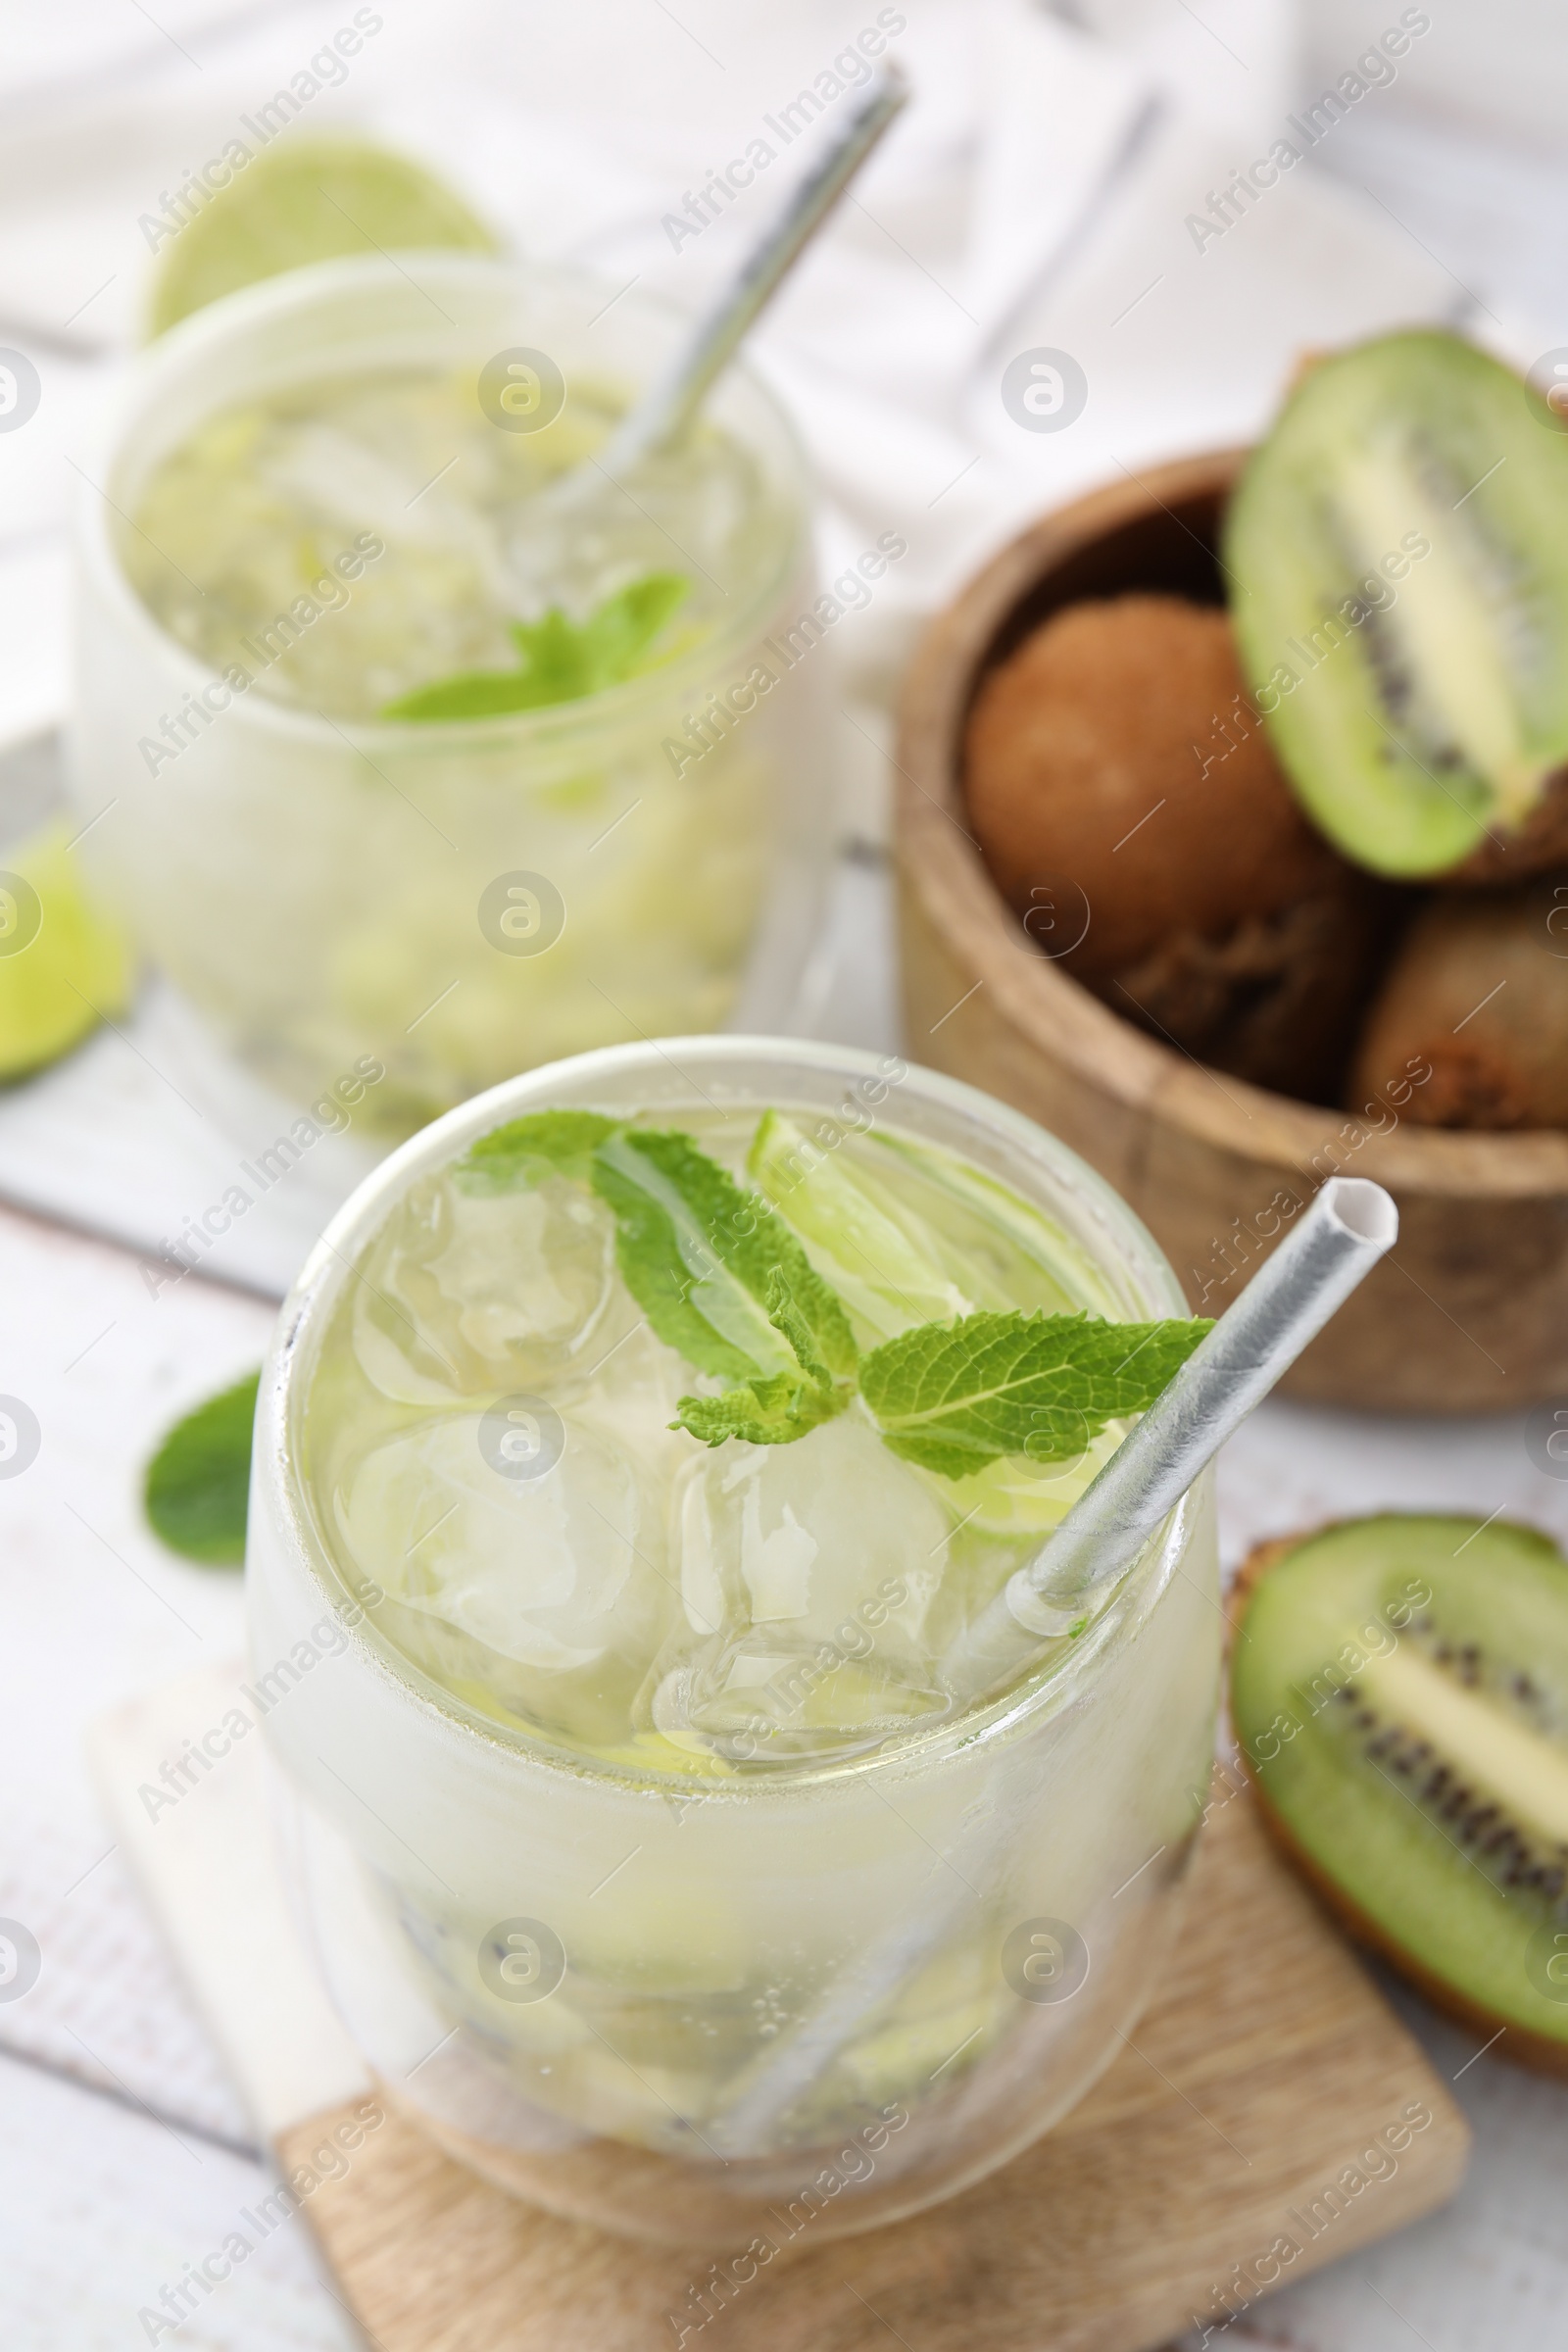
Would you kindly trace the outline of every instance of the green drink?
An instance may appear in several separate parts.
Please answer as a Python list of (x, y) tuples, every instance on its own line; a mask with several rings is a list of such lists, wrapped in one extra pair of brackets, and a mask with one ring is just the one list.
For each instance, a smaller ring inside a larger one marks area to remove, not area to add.
[(80, 666), (72, 718), (71, 776), (95, 875), (146, 952), (220, 1043), (283, 1098), (308, 1102), (367, 1054), (387, 1068), (365, 1113), (394, 1135), (519, 1068), (612, 1040), (786, 1018), (814, 934), (830, 853), (825, 656), (812, 605), (807, 479), (787, 424), (745, 369), (731, 369), (696, 432), (591, 529), (553, 529), (535, 494), (591, 456), (680, 335), (678, 317), (576, 275), (458, 255), (323, 263), (226, 297), (174, 327), (142, 357), (122, 392), (81, 509)]
[[(551, 479), (590, 461), (621, 413), (614, 383), (577, 384), (558, 415), (535, 432), (500, 428), (482, 369), (366, 368), (310, 381), (220, 411), (161, 461), (117, 534), (121, 561), (135, 591), (167, 631), (217, 672), (247, 671), (261, 694), (340, 721), (378, 721), (395, 702), (457, 672), (514, 669), (518, 656), (510, 629), (527, 590), (513, 568), (513, 545), (532, 530), (528, 503)], [(789, 554), (795, 518), (744, 445), (711, 427), (661, 466), (656, 480), (611, 513), (608, 529), (574, 536), (552, 566), (554, 599), (579, 622), (610, 597), (653, 573), (671, 582), (675, 608), (669, 623), (620, 666), (617, 684), (694, 653), (723, 625), (726, 606), (764, 594)]]
[[(1212, 1529), (1193, 1496), (1126, 1579), (1052, 1631), (1011, 1690), (967, 1688), (954, 1665), (962, 1638), (1110, 1454), (1191, 1341), (1172, 1278), (1112, 1195), (1024, 1120), (927, 1074), (814, 1048), (692, 1042), (589, 1058), (473, 1105), (399, 1153), (308, 1272), (260, 1425), (252, 1556), (254, 1672), (263, 1678), (314, 1618), (332, 1628), (328, 1671), (283, 1695), (269, 1726), (301, 1798), (309, 1896), (338, 2001), (380, 2069), (457, 2151), (519, 2192), (616, 2228), (723, 2242), (811, 2177), (814, 2152), (882, 2132), (863, 2181), (812, 2229), (820, 2236), (915, 2208), (1005, 2159), (1081, 2093), (1140, 2001), (1206, 1784), (1217, 1652)], [(1112, 1368), (1091, 1396), (1069, 1368), (1092, 1339)]]

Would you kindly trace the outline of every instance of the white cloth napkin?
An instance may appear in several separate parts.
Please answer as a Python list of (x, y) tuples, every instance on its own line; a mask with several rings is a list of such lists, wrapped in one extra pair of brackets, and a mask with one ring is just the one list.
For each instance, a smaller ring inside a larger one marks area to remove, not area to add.
[[(829, 577), (883, 531), (901, 532), (910, 550), (832, 639), (848, 694), (882, 707), (918, 624), (990, 550), (1044, 507), (1160, 456), (1254, 434), (1301, 350), (1410, 318), (1461, 315), (1466, 294), (1396, 221), (1307, 164), (1287, 173), (1223, 236), (1196, 237), (1189, 219), (1275, 137), (1299, 95), (1292, 0), (1081, 0), (1076, 24), (1025, 0), (796, 0), (788, 12), (748, 0), (594, 0), (571, 11), (534, 0), (377, 0), (362, 50), (283, 135), (353, 128), (382, 135), (433, 163), (524, 253), (584, 259), (614, 288), (633, 279), (696, 307), (710, 295), (844, 110), (878, 39), (908, 74), (916, 97), (757, 335), (754, 356), (792, 407), (824, 484), (822, 562)], [(88, 15), (39, 22), (0, 97), (0, 340), (34, 360), (43, 395), (27, 426), (0, 437), (0, 744), (52, 718), (62, 694), (67, 571), (61, 554), (83, 429), (136, 337), (161, 197), (356, 16), (352, 0), (256, 8), (193, 0), (153, 20), (126, 0), (95, 0)], [(1003, 402), (1008, 364), (1040, 349), (1067, 355), (1084, 379), (1083, 411), (1063, 429), (1034, 430)], [(759, 140), (774, 151), (720, 218), (693, 231), (687, 198)]]

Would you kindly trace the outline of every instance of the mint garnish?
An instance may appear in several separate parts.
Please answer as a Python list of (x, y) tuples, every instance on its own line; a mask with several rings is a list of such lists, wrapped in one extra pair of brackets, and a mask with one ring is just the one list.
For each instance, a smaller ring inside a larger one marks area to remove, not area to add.
[(593, 1153), (599, 1144), (617, 1131), (618, 1121), (591, 1111), (558, 1110), (529, 1115), (507, 1123), (478, 1140), (452, 1172), (461, 1189), (470, 1193), (494, 1193), (530, 1188), (547, 1174), (557, 1173), (590, 1183)]
[(513, 621), (508, 627), (520, 659), (515, 669), (464, 671), (400, 697), (383, 708), (383, 717), (420, 722), (481, 717), (515, 712), (582, 699), (624, 681), (648, 665), (648, 651), (688, 592), (689, 582), (679, 574), (654, 571), (607, 599), (582, 622), (573, 622), (562, 609), (553, 606), (538, 622)]
[(821, 1388), (829, 1388), (834, 1378), (855, 1373), (858, 1354), (848, 1318), (838, 1298), (811, 1266), (797, 1242), (792, 1261), (774, 1262), (769, 1273), (765, 1298), (771, 1323), (787, 1340), (803, 1371)]
[(738, 1383), (717, 1396), (683, 1397), (675, 1424), (711, 1447), (735, 1437), (756, 1444), (789, 1444), (847, 1408), (857, 1391), (889, 1449), (914, 1464), (956, 1480), (1009, 1455), (1046, 1463), (1076, 1455), (1111, 1419), (1147, 1410), (1212, 1326), (1199, 1318), (1145, 1323), (1113, 1322), (1087, 1315), (986, 1311), (916, 1325), (859, 1357), (845, 1306), (778, 1209), (761, 1195), (745, 1191), (686, 1134), (638, 1130), (587, 1112), (558, 1112), (513, 1122), (475, 1145), (456, 1172), (459, 1182), (505, 1189), (557, 1169), (589, 1181), (615, 1215), (620, 1272), (656, 1334), (701, 1370)]
[(675, 1425), (712, 1447), (733, 1436), (758, 1444), (788, 1444), (846, 1409), (854, 1392), (852, 1383), (835, 1375), (854, 1372), (858, 1354), (840, 1302), (809, 1267), (803, 1297), (782, 1266), (772, 1266), (766, 1296), (769, 1322), (788, 1342), (800, 1370), (754, 1379), (715, 1397), (683, 1397)]
[(709, 1397), (690, 1396), (682, 1399), (677, 1420), (672, 1424), (712, 1447), (734, 1438), (758, 1445), (790, 1444), (846, 1408), (852, 1393), (847, 1387), (824, 1387), (783, 1373)]
[(172, 1550), (203, 1565), (241, 1565), (245, 1554), (253, 1429), (260, 1375), (258, 1371), (206, 1402), (172, 1426), (149, 1464), (144, 1485), (144, 1507), (153, 1530)]
[(808, 1260), (802, 1244), (764, 1200), (745, 1191), (686, 1134), (625, 1128), (599, 1145), (593, 1159), (592, 1184), (617, 1217), (617, 1258), (623, 1278), (656, 1333), (701, 1370), (743, 1381), (784, 1373), (799, 1379), (800, 1362), (769, 1302), (773, 1275), (782, 1273), (797, 1310), (810, 1325), (820, 1356), (831, 1369), (854, 1364), (855, 1345), (841, 1303)]
[(924, 1324), (894, 1338), (863, 1358), (859, 1391), (889, 1448), (904, 1458), (952, 1478), (968, 1475), (1008, 1454), (1046, 1463), (1074, 1455), (1112, 1419), (1148, 1408), (1211, 1326), (1200, 1319), (1137, 1324), (1076, 1316), (986, 1311), (946, 1324)]

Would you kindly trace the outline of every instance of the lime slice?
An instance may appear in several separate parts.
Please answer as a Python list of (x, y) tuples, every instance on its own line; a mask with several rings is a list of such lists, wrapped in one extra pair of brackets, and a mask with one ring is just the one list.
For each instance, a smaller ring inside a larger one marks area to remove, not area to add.
[(1079, 1459), (1037, 1464), (1020, 1457), (1004, 1457), (976, 1473), (955, 1480), (922, 1469), (916, 1472), (946, 1508), (956, 1514), (957, 1526), (981, 1538), (1026, 1540), (1051, 1533), (1086, 1490), (1127, 1434), (1125, 1423), (1110, 1422)]
[(748, 1173), (809, 1248), (819, 1269), (839, 1292), (856, 1322), (881, 1339), (916, 1323), (950, 1320), (968, 1311), (971, 1301), (962, 1290), (944, 1278), (928, 1239), (899, 1215), (891, 1199), (848, 1168), (834, 1149), (822, 1149), (785, 1114), (770, 1110), (761, 1119), (748, 1157)]
[(879, 1185), (901, 1214), (915, 1213), (944, 1273), (967, 1292), (977, 1307), (1053, 1314), (1084, 1310), (1117, 1320), (1126, 1311), (1101, 1270), (1066, 1231), (1008, 1186), (951, 1155), (892, 1134), (867, 1138), (861, 1181)]
[(1118, 1305), (1091, 1262), (1065, 1232), (1002, 1184), (937, 1149), (891, 1136), (841, 1137), (837, 1143), (820, 1144), (786, 1114), (770, 1110), (761, 1121), (747, 1160), (750, 1176), (800, 1235), (859, 1324), (884, 1339), (919, 1321), (950, 1319), (977, 1310), (1118, 1313)]
[(65, 824), (57, 821), (13, 849), (0, 851), (0, 1080), (16, 1079), (57, 1058), (90, 1032), (102, 1017), (122, 1010), (128, 995), (129, 958), (122, 936), (86, 903)]
[(355, 139), (295, 139), (256, 156), (176, 233), (163, 253), (150, 297), (149, 338), (221, 296), (283, 271), (334, 257), (381, 251), (441, 248), (495, 252), (499, 241), (453, 192), (409, 159)]

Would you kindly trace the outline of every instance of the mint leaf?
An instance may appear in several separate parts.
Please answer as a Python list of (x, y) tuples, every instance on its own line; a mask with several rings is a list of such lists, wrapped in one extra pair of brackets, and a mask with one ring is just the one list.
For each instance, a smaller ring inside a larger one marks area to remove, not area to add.
[(689, 593), (689, 583), (681, 574), (656, 572), (646, 575), (602, 603), (584, 624), (574, 625), (555, 607), (536, 624), (513, 622), (510, 630), (529, 674), (559, 687), (550, 699), (564, 700), (600, 690), (634, 674), (645, 653)]
[(546, 1174), (557, 1173), (587, 1183), (591, 1180), (593, 1153), (599, 1144), (617, 1131), (618, 1121), (586, 1110), (557, 1110), (531, 1114), (509, 1122), (479, 1139), (453, 1170), (454, 1181), (470, 1194), (532, 1189)]
[[(759, 1445), (790, 1444), (848, 1408), (858, 1388), (884, 1442), (900, 1457), (956, 1479), (1011, 1454), (1046, 1463), (1073, 1456), (1113, 1418), (1146, 1410), (1211, 1326), (1202, 1320), (1116, 1324), (1086, 1315), (985, 1311), (918, 1324), (859, 1357), (846, 1303), (813, 1264), (792, 1225), (765, 1197), (743, 1188), (686, 1133), (638, 1129), (592, 1111), (560, 1109), (515, 1119), (478, 1139), (453, 1173), (466, 1191), (494, 1192), (526, 1187), (555, 1172), (591, 1185), (615, 1217), (620, 1274), (657, 1335), (700, 1370), (731, 1383), (721, 1395), (684, 1396), (673, 1424), (711, 1447), (733, 1438)], [(780, 1114), (768, 1113), (760, 1129), (784, 1147), (794, 1134)]]
[(682, 1397), (675, 1426), (713, 1446), (733, 1436), (755, 1444), (788, 1444), (846, 1409), (855, 1392), (851, 1381), (835, 1381), (834, 1371), (854, 1370), (857, 1350), (840, 1303), (813, 1274), (803, 1298), (782, 1267), (774, 1264), (767, 1280), (766, 1302), (770, 1324), (787, 1340), (806, 1378), (784, 1373), (750, 1381), (715, 1397)]
[(712, 1397), (683, 1396), (673, 1428), (682, 1428), (711, 1447), (733, 1438), (760, 1445), (790, 1444), (847, 1408), (853, 1392), (849, 1387), (823, 1387), (784, 1374), (753, 1381)]
[(258, 1371), (215, 1396), (173, 1426), (151, 1460), (144, 1481), (144, 1508), (154, 1532), (169, 1548), (203, 1565), (240, 1565), (245, 1553), (253, 1429), (260, 1375)]
[(801, 1372), (794, 1350), (773, 1320), (768, 1295), (775, 1270), (781, 1272), (815, 1340), (817, 1355), (834, 1371), (854, 1366), (854, 1341), (839, 1301), (808, 1261), (802, 1244), (765, 1201), (742, 1189), (684, 1133), (625, 1129), (601, 1143), (593, 1158), (593, 1182), (617, 1218), (617, 1258), (623, 1278), (657, 1333), (702, 1371), (739, 1380)]
[(528, 1188), (552, 1172), (591, 1183), (617, 1218), (617, 1254), (623, 1276), (656, 1332), (701, 1369), (738, 1380), (783, 1376), (793, 1388), (805, 1376), (823, 1388), (854, 1369), (858, 1349), (838, 1298), (810, 1265), (797, 1237), (762, 1199), (745, 1192), (686, 1135), (625, 1129), (622, 1123), (589, 1110), (539, 1112), (505, 1124), (478, 1140), (454, 1169), (454, 1181), (470, 1194)]
[(578, 699), (594, 691), (597, 675), (589, 638), (595, 616), (581, 626), (572, 622), (561, 608), (550, 608), (536, 623), (510, 622), (509, 633), (516, 647), (522, 675), (526, 678), (533, 702), (543, 705)]
[(891, 1451), (921, 1466), (956, 1479), (1007, 1454), (1044, 1462), (1071, 1457), (1112, 1418), (1147, 1409), (1212, 1326), (1200, 1319), (1141, 1324), (1104, 1321), (1085, 1314), (1046, 1316), (983, 1311), (945, 1325), (924, 1324), (886, 1343), (861, 1360), (859, 1389)]
[(617, 1256), (622, 1276), (656, 1333), (701, 1370), (735, 1379), (785, 1372), (799, 1377), (790, 1349), (769, 1322), (760, 1295), (775, 1258), (750, 1283), (736, 1269), (746, 1242), (738, 1228), (755, 1220), (746, 1197), (722, 1168), (680, 1132), (624, 1130), (602, 1143), (594, 1155), (593, 1182), (617, 1220)]
[(392, 701), (382, 708), (381, 717), (417, 722), (429, 722), (487, 717), (530, 710), (564, 698), (540, 690), (524, 670), (463, 671)]
[(621, 682), (650, 664), (645, 658), (670, 616), (688, 594), (689, 582), (680, 574), (654, 572), (606, 599), (582, 623), (573, 622), (560, 607), (553, 607), (536, 622), (512, 621), (509, 628), (519, 658), (516, 669), (462, 671), (397, 699), (383, 707), (383, 717), (420, 722), (491, 716), (579, 700)]
[(809, 1279), (802, 1284), (798, 1267), (793, 1278), (781, 1264), (774, 1264), (769, 1275), (765, 1297), (769, 1320), (788, 1342), (801, 1367), (815, 1385), (825, 1390), (831, 1388), (835, 1374), (852, 1374), (858, 1364), (858, 1351), (846, 1314), (837, 1297), (808, 1263), (806, 1271)]

